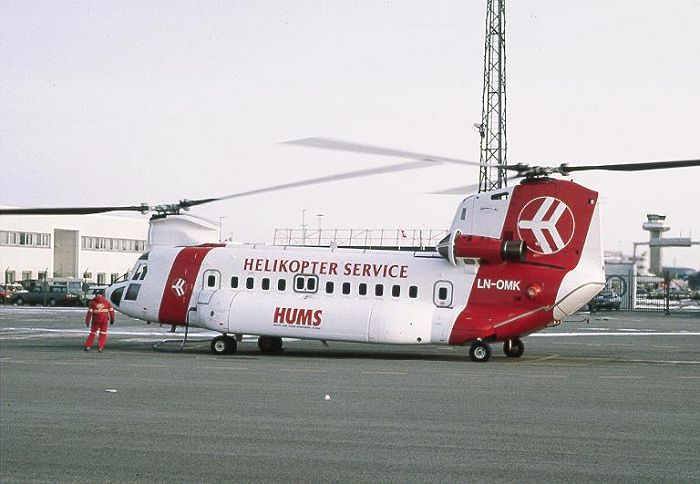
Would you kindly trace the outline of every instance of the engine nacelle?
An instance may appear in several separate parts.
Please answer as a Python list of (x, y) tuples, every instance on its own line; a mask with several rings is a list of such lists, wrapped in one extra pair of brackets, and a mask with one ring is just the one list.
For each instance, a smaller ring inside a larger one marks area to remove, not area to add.
[(456, 258), (471, 258), (493, 263), (503, 261), (524, 262), (527, 248), (524, 241), (516, 240), (504, 240), (481, 236), (464, 235), (459, 231), (455, 231), (440, 241), (437, 247), (438, 252), (453, 265), (456, 265)]

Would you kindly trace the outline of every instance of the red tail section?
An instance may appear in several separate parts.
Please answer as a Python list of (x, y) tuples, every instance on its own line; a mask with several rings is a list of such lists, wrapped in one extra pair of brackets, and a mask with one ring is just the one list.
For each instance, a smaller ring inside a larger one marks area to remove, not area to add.
[[(475, 339), (501, 339), (526, 334), (542, 328), (553, 320), (553, 310), (564, 277), (580, 264), (588, 236), (599, 237), (597, 222), (591, 235), (592, 222), (597, 206), (597, 193), (569, 181), (541, 179), (525, 181), (512, 190), (500, 237), (501, 241), (524, 241), (527, 249), (523, 262), (485, 260), (481, 261), (465, 310), (457, 318), (449, 340), (451, 344), (462, 344)], [(485, 208), (480, 206), (488, 204), (488, 197), (481, 196), (474, 201), (474, 211)]]

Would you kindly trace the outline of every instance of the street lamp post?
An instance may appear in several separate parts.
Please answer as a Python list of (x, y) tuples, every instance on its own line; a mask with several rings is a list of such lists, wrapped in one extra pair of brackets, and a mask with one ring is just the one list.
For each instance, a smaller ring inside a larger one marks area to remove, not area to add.
[(318, 222), (318, 243), (319, 247), (321, 244), (321, 240), (322, 228), (321, 223), (322, 217), (326, 216), (323, 214), (317, 214)]
[(220, 216), (218, 217), (219, 223), (219, 243), (223, 242), (222, 241), (222, 220), (226, 218), (226, 216)]
[(306, 227), (305, 218), (306, 208), (302, 208), (302, 221), (301, 225), (302, 229), (302, 246), (305, 245), (306, 233)]

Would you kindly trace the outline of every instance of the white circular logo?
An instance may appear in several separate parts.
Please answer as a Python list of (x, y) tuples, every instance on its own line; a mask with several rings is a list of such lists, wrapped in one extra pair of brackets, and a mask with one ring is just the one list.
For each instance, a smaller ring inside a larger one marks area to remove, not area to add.
[(562, 201), (556, 198), (547, 196), (533, 199), (524, 206), (518, 217), (517, 228), (520, 239), (526, 242), (528, 248), (537, 254), (550, 255), (561, 251), (570, 243), (575, 231), (575, 220), (571, 209)]

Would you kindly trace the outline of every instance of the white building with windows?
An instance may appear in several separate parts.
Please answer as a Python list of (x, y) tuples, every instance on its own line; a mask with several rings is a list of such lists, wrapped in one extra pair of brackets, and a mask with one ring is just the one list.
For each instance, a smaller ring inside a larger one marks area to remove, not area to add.
[(121, 216), (103, 215), (47, 216), (41, 215), (0, 215), (0, 266), (2, 282), (7, 283), (24, 280), (57, 277), (78, 277), (101, 284), (110, 283), (130, 270), (140, 254), (144, 252), (148, 231), (148, 217), (133, 218)]

